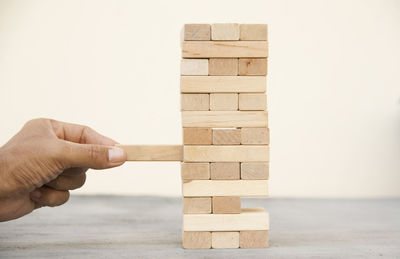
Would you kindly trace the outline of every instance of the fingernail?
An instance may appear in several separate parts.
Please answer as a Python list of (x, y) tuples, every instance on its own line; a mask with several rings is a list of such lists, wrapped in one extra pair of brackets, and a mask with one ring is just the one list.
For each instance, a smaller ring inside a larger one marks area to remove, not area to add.
[(30, 193), (30, 197), (33, 199), (39, 199), (41, 196), (41, 192), (37, 189), (35, 190)]
[(108, 157), (110, 162), (115, 163), (121, 162), (125, 160), (125, 153), (123, 149), (116, 147), (115, 147), (108, 150)]

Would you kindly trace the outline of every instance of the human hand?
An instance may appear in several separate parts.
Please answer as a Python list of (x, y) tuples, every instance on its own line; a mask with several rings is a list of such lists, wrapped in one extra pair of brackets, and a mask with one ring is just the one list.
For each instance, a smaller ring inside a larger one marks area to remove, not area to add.
[(117, 142), (103, 136), (86, 126), (71, 124), (48, 119), (35, 119), (26, 123), (23, 128), (0, 149), (0, 221), (15, 219), (31, 212), (35, 209), (45, 206), (58, 206), (65, 203), (69, 197), (69, 191), (81, 187), (85, 181), (87, 168), (100, 169), (110, 168), (122, 165), (126, 160), (126, 154), (124, 150), (114, 146)]

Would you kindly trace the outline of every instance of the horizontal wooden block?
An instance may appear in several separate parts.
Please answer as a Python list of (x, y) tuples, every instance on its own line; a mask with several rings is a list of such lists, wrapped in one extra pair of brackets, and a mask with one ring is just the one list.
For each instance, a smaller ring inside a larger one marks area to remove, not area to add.
[(239, 180), (240, 178), (240, 163), (236, 162), (219, 162), (215, 163), (215, 162), (210, 164), (210, 176), (212, 180)]
[(239, 248), (239, 232), (212, 232), (212, 248), (222, 248), (220, 249), (229, 248)]
[(127, 154), (127, 161), (182, 161), (183, 155), (183, 150), (182, 145), (116, 145), (125, 150)]
[(238, 145), (236, 146), (184, 146), (184, 161), (187, 162), (269, 162), (269, 146), (256, 146)]
[(241, 24), (240, 27), (240, 40), (250, 40), (248, 41), (257, 40), (267, 41), (267, 39), (268, 29), (267, 24)]
[(183, 128), (183, 141), (184, 145), (210, 145), (212, 142), (212, 132), (211, 128)]
[(267, 119), (268, 121), (268, 116), (267, 112), (261, 111), (182, 111), (182, 121), (183, 127), (211, 127), (218, 128), (251, 127), (268, 127)]
[(241, 163), (241, 179), (252, 180), (265, 180), (269, 179), (269, 163), (265, 162), (245, 162)]
[(208, 74), (209, 67), (208, 63), (208, 59), (182, 59), (181, 62), (181, 75), (203, 75), (207, 76)]
[(241, 130), (239, 129), (213, 129), (212, 137), (213, 139), (213, 145), (237, 145), (241, 143)]
[(207, 249), (211, 248), (212, 242), (212, 237), (211, 232), (203, 231), (184, 231), (183, 233), (182, 240), (183, 248), (188, 249)]
[(216, 23), (211, 25), (211, 39), (214, 40), (230, 40), (235, 41), (239, 40), (240, 34), (239, 28), (239, 24), (235, 23)]
[(241, 142), (242, 144), (251, 145), (269, 144), (269, 129), (267, 128), (242, 128), (241, 131)]
[(210, 99), (209, 94), (182, 94), (181, 97), (181, 110), (186, 111), (208, 111), (210, 106)]
[(182, 180), (206, 180), (210, 179), (210, 167), (209, 163), (181, 163), (181, 176)]
[(240, 231), (240, 235), (239, 239), (240, 244), (240, 248), (268, 248), (269, 246), (268, 230), (253, 230), (251, 231)]
[(239, 94), (239, 110), (243, 110), (247, 111), (258, 110), (262, 111), (267, 109), (267, 98), (265, 94)]
[(238, 110), (238, 94), (234, 93), (214, 93), (210, 94), (210, 110), (215, 111), (234, 111)]
[(267, 60), (266, 58), (257, 58), (249, 59), (245, 58), (247, 59), (239, 59), (239, 75), (244, 76), (257, 76), (267, 75), (267, 69), (268, 65)]
[(209, 75), (216, 76), (220, 76), (222, 75), (227, 76), (234, 76), (238, 75), (238, 59), (236, 58), (210, 58), (209, 61)]
[(248, 76), (244, 77), (238, 76), (181, 76), (181, 92), (184, 93), (242, 93), (240, 92), (249, 93), (262, 93), (266, 91), (266, 78), (258, 76)]
[(208, 24), (185, 24), (183, 30), (183, 39), (186, 41), (209, 41), (211, 38), (211, 26)]
[(240, 58), (263, 57), (268, 57), (268, 46), (267, 41), (183, 41), (181, 45), (182, 49), (182, 58), (211, 58), (213, 57), (218, 58)]
[(207, 214), (211, 213), (212, 209), (211, 202), (211, 197), (197, 197), (193, 198), (184, 198), (183, 201), (183, 213), (186, 214)]
[(199, 197), (222, 196), (240, 196), (244, 197), (259, 196), (268, 196), (268, 180), (193, 180), (182, 183), (182, 192), (184, 197)]
[(183, 215), (183, 231), (230, 231), (253, 230), (269, 230), (269, 217), (267, 212), (265, 212), (263, 208), (259, 208), (247, 209), (242, 209), (242, 212), (239, 214), (187, 214)]
[(213, 213), (216, 214), (236, 214), (241, 212), (241, 201), (240, 197), (233, 196), (231, 197), (212, 197), (212, 205)]

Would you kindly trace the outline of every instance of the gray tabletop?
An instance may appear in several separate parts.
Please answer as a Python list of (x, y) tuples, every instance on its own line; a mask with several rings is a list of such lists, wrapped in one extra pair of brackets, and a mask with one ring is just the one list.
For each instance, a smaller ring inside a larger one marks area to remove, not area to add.
[(270, 241), (270, 249), (236, 249), (182, 250), (181, 245), (181, 198), (102, 196), (73, 196), (66, 205), (56, 208), (44, 208), (18, 220), (0, 223), (0, 258), (159, 258), (241, 258), (245, 257), (260, 258), (321, 258), (369, 258), (377, 257), (400, 258), (400, 200), (331, 200), (275, 199), (244, 199), (243, 207), (265, 207), (270, 213), (271, 220)]

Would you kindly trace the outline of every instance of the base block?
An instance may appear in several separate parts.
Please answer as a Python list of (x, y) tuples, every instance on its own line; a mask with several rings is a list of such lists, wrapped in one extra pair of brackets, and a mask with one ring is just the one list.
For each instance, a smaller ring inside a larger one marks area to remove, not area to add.
[(256, 230), (254, 231), (240, 231), (240, 248), (265, 248), (269, 247), (269, 245), (268, 230)]

